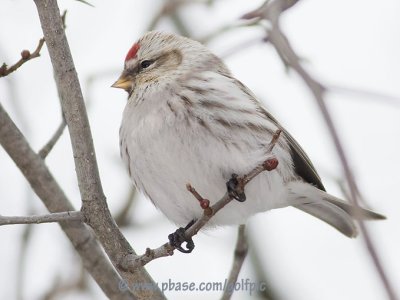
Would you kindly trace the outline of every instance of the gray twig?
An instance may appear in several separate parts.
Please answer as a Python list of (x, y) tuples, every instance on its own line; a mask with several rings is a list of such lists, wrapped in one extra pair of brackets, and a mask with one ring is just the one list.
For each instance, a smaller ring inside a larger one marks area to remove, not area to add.
[(331, 93), (335, 93), (353, 95), (363, 97), (363, 99), (378, 100), (382, 104), (389, 105), (400, 109), (400, 97), (398, 96), (391, 95), (380, 92), (373, 91), (348, 87), (337, 85), (325, 85), (325, 88)]
[(76, 221), (83, 222), (83, 217), (82, 212), (78, 211), (66, 211), (68, 212), (63, 212), (46, 214), (42, 215), (22, 216), (4, 216), (0, 215), (0, 226), (6, 225), (23, 224), (34, 224), (49, 223), (65, 221), (69, 222)]
[(115, 215), (115, 221), (119, 227), (127, 226), (131, 224), (130, 223), (128, 219), (129, 214), (134, 203), (137, 195), (137, 191), (135, 187), (131, 186), (133, 187), (130, 187), (129, 192), (124, 202), (124, 205), (120, 211), (120, 212)]
[(211, 33), (204, 36), (200, 38), (197, 38), (198, 41), (204, 44), (206, 44), (218, 37), (219, 37), (225, 33), (226, 33), (233, 30), (240, 29), (238, 28), (252, 27), (260, 25), (260, 20), (256, 19), (247, 21), (241, 20), (234, 23), (225, 25), (219, 28)]
[(163, 17), (168, 16), (172, 14), (181, 6), (187, 4), (187, 0), (171, 0), (165, 2), (158, 13), (153, 18), (148, 26), (147, 31), (150, 31), (155, 29), (160, 21), (161, 21)]
[(234, 288), (244, 261), (247, 255), (248, 249), (248, 242), (247, 237), (245, 231), (245, 225), (241, 224), (238, 229), (238, 236), (236, 245), (234, 253), (234, 258), (232, 267), (227, 282), (226, 288), (222, 296), (221, 300), (229, 300), (235, 290)]
[(56, 276), (54, 280), (53, 284), (49, 290), (43, 295), (42, 300), (54, 300), (62, 298), (67, 294), (72, 293), (79, 291), (83, 292), (89, 288), (87, 274), (82, 266), (78, 266), (79, 268), (79, 276), (71, 276), (68, 281), (64, 282), (62, 281), (61, 276)]
[(26, 282), (25, 276), (25, 272), (27, 264), (26, 263), (28, 260), (28, 256), (29, 250), (28, 252), (29, 242), (31, 241), (33, 230), (32, 224), (28, 224), (30, 225), (25, 226), (23, 231), (21, 235), (21, 243), (18, 256), (16, 270), (17, 275), (16, 296), (16, 300), (23, 300), (23, 298)]
[(64, 118), (62, 118), (62, 120), (59, 126), (53, 135), (50, 139), (43, 147), (39, 152), (39, 156), (44, 160), (51, 151), (62, 135), (65, 128), (67, 124), (66, 123)]
[(250, 245), (252, 245), (248, 254), (251, 266), (254, 271), (255, 277), (259, 282), (264, 284), (264, 289), (258, 289), (257, 293), (260, 299), (271, 300), (282, 300), (282, 297), (277, 293), (276, 288), (272, 287), (272, 283), (269, 279), (270, 273), (269, 269), (268, 272), (264, 267), (265, 257), (264, 253), (264, 249), (260, 250), (254, 243), (255, 241), (259, 239), (259, 233), (258, 228), (256, 229), (251, 227), (247, 227), (247, 238)]

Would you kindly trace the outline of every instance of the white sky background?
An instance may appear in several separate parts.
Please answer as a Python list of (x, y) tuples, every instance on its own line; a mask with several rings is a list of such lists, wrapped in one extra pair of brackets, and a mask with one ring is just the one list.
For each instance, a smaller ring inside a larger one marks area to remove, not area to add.
[[(282, 26), (296, 50), (301, 55), (308, 70), (325, 84), (371, 91), (400, 97), (400, 3), (395, 0), (369, 1), (328, 1), (304, 0), (285, 14)], [(92, 8), (72, 0), (59, 1), (61, 9), (67, 9), (67, 35), (86, 99), (90, 96), (89, 116), (103, 185), (112, 211), (117, 212), (122, 205), (130, 183), (119, 157), (118, 131), (126, 96), (123, 91), (110, 88), (122, 69), (124, 57), (131, 45), (144, 31), (153, 15), (158, 11), (161, 1), (91, 1), (96, 7)], [(361, 239), (350, 240), (323, 223), (301, 212), (289, 208), (256, 215), (250, 222), (254, 246), (263, 257), (263, 266), (268, 272), (268, 281), (284, 299), (308, 300), (359, 299), (370, 300), (385, 299), (385, 294)], [(367, 223), (388, 274), (399, 293), (400, 271), (400, 208), (398, 191), (400, 158), (400, 105), (387, 104), (386, 98), (378, 97), (373, 98), (358, 94), (329, 93), (327, 99), (361, 189), (371, 207), (387, 216), (387, 221)], [(225, 60), (237, 78), (250, 87), (302, 145), (318, 169), (328, 190), (333, 194), (342, 196), (332, 177), (342, 178), (341, 168), (324, 123), (308, 90), (294, 73), (286, 74), (281, 62), (270, 46), (261, 44), (244, 49)], [(60, 121), (60, 109), (47, 50), (44, 46), (41, 57), (26, 64), (6, 79), (0, 79), (0, 101), (27, 136), (33, 148), (39, 150), (53, 133)], [(179, 254), (155, 261), (146, 267), (156, 281), (223, 281), (230, 271), (236, 228), (221, 228), (195, 237), (196, 248), (192, 255)], [(66, 279), (78, 276), (77, 260), (68, 241), (56, 224), (36, 225), (28, 248), (27, 265), (24, 281), (26, 299), (40, 299), (52, 285), (56, 276)], [(18, 60), (22, 49), (34, 50), (42, 33), (33, 1), (0, 0), (0, 62), (12, 63)], [(37, 197), (29, 195), (26, 181), (4, 151), (0, 148), (0, 215), (27, 215), (32, 207), (35, 213), (45, 213), (45, 209)], [(201, 37), (222, 25), (231, 23), (246, 12), (257, 7), (262, 1), (221, 0), (210, 9), (197, 4), (184, 10), (182, 16), (195, 36)], [(167, 235), (176, 229), (147, 200), (140, 198), (132, 216), (139, 225), (124, 232), (139, 254), (147, 247), (157, 247), (166, 241)], [(22, 284), (15, 276), (23, 226), (0, 227), (0, 299), (15, 299), (15, 290)], [(67, 131), (46, 160), (49, 167), (75, 206), (79, 209), (80, 201)], [(261, 30), (251, 28), (237, 30), (213, 41), (209, 46), (217, 54), (221, 55), (245, 41), (261, 36)], [(170, 299), (218, 299), (221, 292), (183, 294), (166, 292)], [(246, 261), (239, 278), (255, 278), (250, 261)], [(85, 82), (88, 76), (106, 74), (94, 82), (89, 91)], [(88, 295), (74, 294), (62, 299), (91, 299)], [(171, 30), (170, 22), (162, 22), (158, 29)], [(92, 284), (98, 300), (104, 298), (99, 289)], [(246, 293), (237, 293), (233, 299), (246, 299)]]

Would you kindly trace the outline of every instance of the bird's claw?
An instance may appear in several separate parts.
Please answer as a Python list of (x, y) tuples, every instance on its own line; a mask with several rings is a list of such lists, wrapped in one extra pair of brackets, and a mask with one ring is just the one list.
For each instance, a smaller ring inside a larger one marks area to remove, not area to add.
[[(169, 234), (168, 237), (170, 245), (177, 249), (178, 250), (183, 253), (191, 253), (195, 247), (195, 245), (192, 239), (193, 238), (187, 238), (185, 233), (187, 229), (191, 227), (194, 223), (196, 221), (192, 220), (185, 228), (181, 227), (177, 229), (174, 233)], [(182, 245), (185, 241), (186, 243), (186, 247), (184, 248), (183, 249)]]
[(244, 192), (243, 191), (239, 191), (238, 187), (239, 183), (238, 176), (237, 174), (232, 174), (231, 178), (229, 180), (226, 184), (228, 192), (229, 195), (236, 200), (240, 202), (244, 202), (246, 200), (246, 196)]

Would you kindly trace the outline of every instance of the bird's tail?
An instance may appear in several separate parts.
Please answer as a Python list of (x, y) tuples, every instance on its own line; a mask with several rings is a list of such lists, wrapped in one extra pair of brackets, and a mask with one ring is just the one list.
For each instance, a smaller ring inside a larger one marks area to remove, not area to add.
[(357, 237), (357, 229), (354, 223), (354, 219), (373, 220), (379, 220), (386, 219), (386, 217), (380, 214), (364, 208), (352, 206), (352, 205), (325, 192), (307, 183), (298, 181), (288, 183), (289, 204), (299, 209), (316, 217), (332, 226), (345, 235), (349, 237)]

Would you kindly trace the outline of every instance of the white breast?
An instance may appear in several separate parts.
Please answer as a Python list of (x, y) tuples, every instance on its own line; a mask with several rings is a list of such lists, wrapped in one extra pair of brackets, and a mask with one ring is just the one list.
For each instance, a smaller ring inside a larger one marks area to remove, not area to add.
[[(138, 188), (147, 195), (160, 210), (172, 221), (181, 226), (200, 216), (203, 212), (197, 201), (186, 189), (186, 183), (192, 184), (201, 195), (214, 203), (226, 193), (226, 182), (233, 172), (242, 175), (267, 158), (262, 144), (268, 144), (271, 138), (267, 133), (264, 137), (251, 136), (246, 129), (229, 132), (229, 128), (213, 119), (214, 114), (229, 118), (226, 112), (209, 110), (199, 104), (200, 99), (196, 99), (195, 92), (186, 91), (185, 97), (190, 99), (191, 105), (182, 100), (182, 93), (176, 94), (164, 89), (161, 93), (153, 92), (129, 101), (125, 109), (120, 132), (121, 146), (121, 155), (129, 169), (130, 175)], [(253, 214), (274, 208), (286, 206), (286, 188), (284, 188), (284, 177), (292, 177), (290, 156), (285, 149), (277, 145), (273, 151), (280, 163), (277, 171), (265, 172), (254, 179), (246, 188), (247, 200), (243, 203), (233, 201), (213, 218), (208, 225), (240, 224)], [(234, 97), (245, 97), (243, 93), (235, 92), (227, 81), (230, 92), (228, 101), (246, 101)], [(247, 114), (240, 115), (237, 109), (231, 118), (254, 120), (254, 116)], [(214, 79), (202, 83), (202, 88), (206, 91), (212, 90)], [(272, 126), (270, 122), (258, 118), (256, 122), (265, 122), (265, 126)], [(195, 82), (188, 81), (185, 85), (194, 86)], [(251, 105), (244, 103), (250, 110)]]

